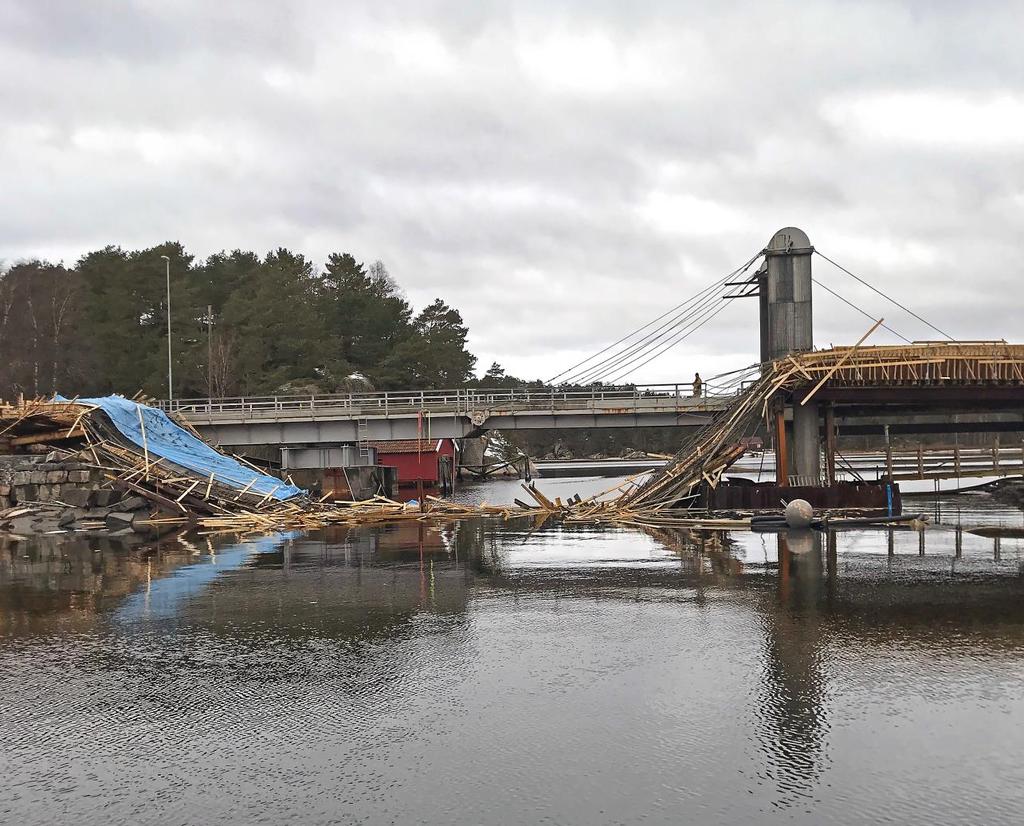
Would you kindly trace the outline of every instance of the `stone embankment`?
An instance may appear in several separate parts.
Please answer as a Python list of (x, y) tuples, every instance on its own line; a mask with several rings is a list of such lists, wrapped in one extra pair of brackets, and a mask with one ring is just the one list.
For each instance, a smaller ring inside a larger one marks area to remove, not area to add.
[(39, 533), (74, 530), (124, 533), (137, 531), (150, 532), (150, 526), (141, 524), (149, 515), (149, 504), (145, 498), (112, 490), (100, 470), (85, 463), (61, 460), (54, 454), (0, 456), (0, 529), (20, 533)]

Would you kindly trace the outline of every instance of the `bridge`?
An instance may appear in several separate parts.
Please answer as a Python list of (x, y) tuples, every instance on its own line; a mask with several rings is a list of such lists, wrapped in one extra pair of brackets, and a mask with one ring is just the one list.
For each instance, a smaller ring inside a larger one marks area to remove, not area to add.
[[(772, 443), (778, 483), (835, 485), (840, 458), (839, 439), (864, 435), (882, 436), (887, 447), (893, 434), (1024, 433), (1024, 346), (998, 341), (958, 341), (869, 284), (871, 289), (948, 340), (914, 342), (850, 302), (875, 323), (856, 345), (816, 351), (813, 340), (812, 283), (812, 257), (818, 254), (803, 231), (789, 226), (775, 233), (764, 250), (740, 268), (638, 330), (557, 377), (565, 384), (505, 389), (489, 388), (220, 399), (182, 399), (161, 403), (165, 410), (179, 414), (211, 442), (233, 446), (359, 443), (374, 440), (447, 437), (459, 439), (495, 430), (671, 426), (699, 428), (713, 421), (732, 444), (755, 429)], [(760, 364), (707, 383), (697, 396), (689, 383), (620, 386), (600, 383), (664, 352), (708, 322), (721, 308), (723, 299), (758, 297), (760, 308)], [(905, 343), (879, 346), (864, 343), (881, 326)], [(937, 475), (963, 473), (957, 460), (934, 471)], [(698, 465), (719, 447), (701, 442)], [(755, 384), (759, 385), (757, 405), (743, 399)], [(868, 283), (834, 262), (827, 260), (857, 280)], [(751, 275), (746, 274), (758, 259), (764, 260)], [(764, 384), (769, 373), (781, 378)], [(722, 287), (739, 288), (723, 296)], [(918, 478), (928, 476), (918, 465)]]
[(158, 403), (166, 412), (179, 414), (209, 442), (233, 446), (317, 444), (424, 438), (465, 438), (491, 430), (705, 426), (712, 415), (725, 410), (732, 396), (731, 389), (704, 385), (701, 396), (694, 396), (691, 383), (669, 383), (618, 388), (596, 387), (581, 389), (542, 387), (524, 387), (508, 389), (466, 388), (440, 390), (209, 399), (178, 399)]

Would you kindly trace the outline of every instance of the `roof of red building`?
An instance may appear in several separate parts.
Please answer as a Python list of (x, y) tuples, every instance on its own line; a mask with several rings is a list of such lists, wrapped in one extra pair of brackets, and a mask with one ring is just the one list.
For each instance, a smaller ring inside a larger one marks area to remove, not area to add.
[(439, 451), (443, 440), (425, 439), (420, 440), (414, 439), (407, 440), (391, 440), (369, 441), (368, 445), (376, 449), (379, 454), (416, 453), (429, 453)]

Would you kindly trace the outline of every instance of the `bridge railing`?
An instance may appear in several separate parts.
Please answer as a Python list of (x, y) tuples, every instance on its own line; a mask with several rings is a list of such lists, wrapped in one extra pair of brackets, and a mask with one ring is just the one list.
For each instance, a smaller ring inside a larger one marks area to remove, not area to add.
[(617, 387), (569, 388), (548, 387), (486, 388), (459, 388), (442, 390), (391, 391), (367, 393), (344, 393), (213, 398), (186, 398), (157, 402), (164, 411), (197, 414), (233, 414), (246, 416), (313, 411), (357, 415), (382, 416), (427, 412), (442, 412), (452, 414), (468, 414), (475, 411), (512, 412), (531, 410), (602, 409), (652, 406), (683, 407), (699, 410), (732, 395), (734, 388), (726, 390), (704, 384), (700, 398), (694, 396), (692, 383), (682, 382)]

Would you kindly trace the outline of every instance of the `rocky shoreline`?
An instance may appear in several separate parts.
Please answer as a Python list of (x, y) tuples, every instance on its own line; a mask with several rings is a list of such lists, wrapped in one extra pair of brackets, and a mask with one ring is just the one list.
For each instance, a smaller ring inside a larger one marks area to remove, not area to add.
[(0, 530), (18, 534), (32, 534), (77, 531), (105, 536), (139, 533), (152, 534), (156, 532), (152, 526), (143, 524), (149, 517), (150, 503), (143, 497), (111, 489), (101, 471), (92, 465), (76, 461), (60, 460), (55, 453), (44, 455), (27, 454), (0, 456)]

